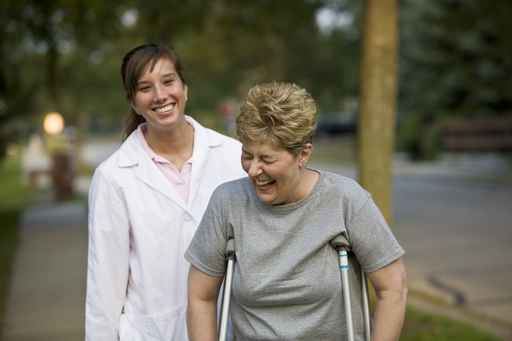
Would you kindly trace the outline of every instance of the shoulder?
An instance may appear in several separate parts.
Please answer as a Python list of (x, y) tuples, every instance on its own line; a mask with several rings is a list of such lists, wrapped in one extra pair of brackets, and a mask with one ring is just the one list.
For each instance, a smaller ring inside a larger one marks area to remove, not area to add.
[(241, 207), (246, 207), (249, 200), (251, 200), (251, 185), (247, 177), (237, 179), (225, 182), (216, 187), (211, 196), (209, 205), (217, 209), (224, 211), (228, 211), (237, 210)]
[(89, 190), (89, 194), (91, 197), (93, 193), (103, 192), (112, 190), (117, 191), (121, 188), (119, 181), (119, 173), (120, 169), (117, 165), (118, 151), (116, 151), (108, 158), (99, 164), (95, 170), (92, 177), (90, 186)]
[(356, 199), (361, 197), (366, 198), (369, 196), (369, 193), (355, 180), (351, 178), (333, 173), (324, 171), (321, 171), (322, 175), (327, 186), (326, 187), (328, 191), (333, 191), (340, 195), (352, 199)]
[(208, 152), (210, 156), (209, 161), (212, 166), (218, 169), (217, 171), (224, 180), (228, 180), (242, 177), (246, 175), (242, 168), (241, 163), (242, 144), (237, 140), (208, 128), (202, 127), (207, 145)]
[(199, 122), (191, 116), (185, 115), (186, 119), (194, 128), (198, 132), (200, 136), (206, 137), (206, 141), (210, 147), (236, 148), (241, 149), (241, 145), (240, 142), (233, 138), (222, 134), (212, 129), (205, 127)]
[(222, 134), (216, 131), (209, 128), (204, 128), (206, 131), (208, 135), (210, 142), (214, 145), (216, 145), (222, 148), (241, 150), (241, 143), (237, 140), (231, 137)]
[(114, 183), (121, 181), (125, 174), (130, 173), (131, 166), (136, 165), (138, 161), (139, 156), (136, 155), (140, 153), (134, 144), (135, 142), (133, 138), (129, 138), (122, 142), (115, 151), (98, 165), (95, 170), (93, 176), (93, 182), (97, 179), (105, 180)]
[(356, 181), (348, 177), (325, 171), (320, 171), (322, 180), (321, 201), (324, 203), (328, 203), (342, 209), (345, 215), (351, 216), (357, 212), (371, 199), (371, 195)]
[(207, 211), (211, 214), (217, 214), (226, 217), (239, 216), (244, 211), (250, 207), (252, 202), (251, 185), (248, 178), (246, 176), (245, 178), (241, 178), (222, 183), (215, 189), (210, 198)]
[(249, 196), (250, 192), (250, 187), (251, 185), (249, 180), (246, 176), (235, 180), (228, 181), (219, 185), (215, 190), (212, 196), (212, 200), (217, 200), (226, 202), (232, 200), (243, 200)]
[(119, 161), (120, 153), (121, 155), (120, 149), (118, 149), (106, 159), (101, 162), (96, 168), (94, 174), (94, 176), (101, 176), (107, 178), (115, 178), (117, 172), (119, 168), (118, 163), (119, 165)]

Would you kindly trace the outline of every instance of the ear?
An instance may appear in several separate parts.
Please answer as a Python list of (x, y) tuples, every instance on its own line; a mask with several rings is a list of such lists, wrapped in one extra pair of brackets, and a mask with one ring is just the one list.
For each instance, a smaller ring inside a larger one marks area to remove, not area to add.
[(310, 158), (312, 154), (313, 150), (313, 144), (309, 142), (305, 144), (299, 154), (299, 164), (302, 168), (303, 167), (306, 165)]
[(188, 101), (188, 86), (184, 84), (184, 95), (185, 101)]

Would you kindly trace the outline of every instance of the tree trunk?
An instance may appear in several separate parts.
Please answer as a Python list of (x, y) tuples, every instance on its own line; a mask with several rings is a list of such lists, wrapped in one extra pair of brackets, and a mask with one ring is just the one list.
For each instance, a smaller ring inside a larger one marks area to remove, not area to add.
[(397, 25), (398, 7), (397, 0), (366, 0), (363, 34), (363, 54), (361, 68), (360, 108), (359, 117), (358, 140), (359, 181), (373, 196), (376, 203), (381, 210), (388, 223), (392, 223), (392, 159), (394, 146), (397, 76)]

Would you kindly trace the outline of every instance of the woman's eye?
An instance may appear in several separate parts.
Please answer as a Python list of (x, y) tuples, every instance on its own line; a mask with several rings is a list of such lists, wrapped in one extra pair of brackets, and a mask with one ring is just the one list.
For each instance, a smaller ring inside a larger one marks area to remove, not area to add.
[(141, 92), (146, 92), (150, 91), (150, 87), (142, 87), (137, 90)]
[(164, 84), (167, 85), (171, 85), (173, 84), (175, 80), (174, 79), (171, 79), (164, 81)]

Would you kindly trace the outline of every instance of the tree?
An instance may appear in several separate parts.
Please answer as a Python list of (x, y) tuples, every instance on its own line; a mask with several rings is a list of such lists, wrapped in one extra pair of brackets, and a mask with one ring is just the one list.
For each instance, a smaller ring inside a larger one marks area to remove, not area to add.
[(401, 43), (400, 62), (400, 91), (399, 112), (401, 113), (399, 134), (401, 145), (414, 158), (424, 159), (436, 155), (430, 146), (436, 146), (431, 141), (439, 132), (439, 124), (447, 117), (461, 117), (503, 116), (512, 114), (512, 80), (509, 76), (512, 72), (512, 60), (510, 56), (512, 42), (509, 36), (512, 25), (508, 14), (512, 12), (512, 2), (504, 0), (493, 1), (477, 0), (438, 0), (432, 1), (404, 0), (400, 19), (402, 28), (400, 36)]
[(7, 143), (27, 134), (39, 125), (39, 116), (46, 111), (61, 110), (68, 120), (72, 122), (82, 103), (100, 103), (96, 98), (87, 102), (89, 91), (84, 91), (84, 82), (79, 78), (81, 74), (93, 79), (103, 72), (87, 72), (87, 67), (93, 65), (89, 62), (91, 54), (103, 48), (117, 26), (112, 24), (118, 7), (98, 1), (68, 0), (53, 1), (47, 0), (32, 0), (20, 1), (6, 0), (0, 2), (0, 78), (0, 159), (4, 154)]
[(503, 115), (512, 108), (512, 80), (508, 76), (512, 71), (512, 60), (509, 56), (512, 48), (512, 42), (508, 36), (512, 26), (509, 15), (512, 11), (512, 2), (504, 0), (490, 2), (483, 0), (439, 0), (426, 2), (417, 0), (404, 1), (402, 21), (404, 28), (401, 35), (402, 44), (401, 55), (402, 63), (401, 78), (406, 80), (401, 88), (401, 107), (406, 111), (424, 111), (435, 117), (446, 116), (459, 116)]
[(8, 142), (16, 138), (24, 130), (24, 126), (19, 123), (32, 112), (35, 95), (39, 87), (37, 77), (31, 77), (34, 62), (38, 58), (27, 53), (27, 47), (28, 43), (26, 37), (29, 32), (23, 14), (23, 5), (16, 1), (6, 1), (0, 2), (0, 121), (0, 159), (4, 158)]
[[(280, 80), (295, 82), (307, 88), (321, 103), (322, 111), (337, 110), (344, 96), (353, 97), (357, 92), (357, 78), (354, 71), (358, 58), (358, 36), (353, 34), (357, 30), (334, 30), (329, 33), (320, 32), (316, 20), (316, 13), (327, 5), (340, 8), (339, 1), (321, 0), (308, 0), (256, 1), (248, 3), (232, 0), (221, 0), (210, 2), (195, 0), (187, 1), (121, 0), (114, 3), (97, 0), (5, 0), (0, 2), (0, 139), (13, 141), (13, 133), (21, 135), (33, 130), (42, 113), (56, 110), (63, 114), (67, 123), (77, 124), (79, 117), (90, 116), (94, 126), (120, 126), (120, 119), (127, 107), (120, 80), (119, 68), (122, 56), (134, 46), (146, 42), (172, 43), (183, 58), (187, 80), (190, 86), (191, 98), (188, 108), (190, 112), (214, 112), (218, 102), (226, 98), (245, 96), (247, 89), (258, 82)], [(339, 81), (338, 74), (343, 74), (343, 81)]]
[(363, 35), (363, 55), (361, 67), (361, 85), (358, 142), (359, 152), (359, 181), (374, 197), (384, 216), (389, 222), (392, 218), (392, 206), (391, 202), (392, 184), (392, 157), (394, 146), (394, 135), (397, 81), (397, 19), (398, 9), (397, 0), (366, 0)]

